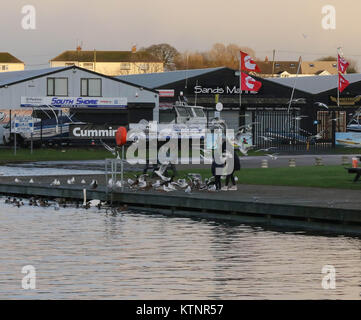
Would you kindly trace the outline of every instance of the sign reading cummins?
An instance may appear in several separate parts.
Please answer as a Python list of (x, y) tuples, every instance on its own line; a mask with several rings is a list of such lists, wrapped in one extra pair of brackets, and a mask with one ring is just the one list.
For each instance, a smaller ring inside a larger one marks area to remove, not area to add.
[(89, 124), (81, 125), (77, 125), (72, 124), (70, 127), (69, 134), (70, 138), (77, 139), (111, 139), (115, 138), (115, 134), (120, 125), (119, 126), (115, 125), (103, 126), (105, 125), (95, 125)]

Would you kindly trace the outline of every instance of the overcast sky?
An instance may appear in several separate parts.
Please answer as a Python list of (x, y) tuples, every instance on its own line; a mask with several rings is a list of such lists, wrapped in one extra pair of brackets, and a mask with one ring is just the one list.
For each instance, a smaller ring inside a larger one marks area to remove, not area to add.
[[(26, 63), (28, 68), (47, 68), (49, 60), (65, 50), (74, 50), (78, 41), (82, 41), (84, 50), (130, 50), (132, 43), (139, 47), (159, 43), (168, 43), (180, 50), (208, 50), (215, 42), (232, 43), (253, 48), (258, 58), (272, 57), (272, 49), (276, 49), (276, 58), (289, 60), (296, 59), (301, 54), (304, 60), (310, 60), (321, 56), (335, 54), (337, 47), (342, 46), (345, 55), (357, 60), (361, 68), (361, 42), (359, 37), (361, 29), (361, 1), (351, 0), (213, 0), (139, 0), (133, 1), (111, 0), (29, 0), (25, 1), (15, 0), (1, 0), (0, 20), (1, 32), (0, 51), (8, 51)], [(24, 5), (33, 5), (36, 9), (36, 30), (22, 30), (21, 23), (23, 16), (21, 10)], [(324, 5), (334, 5), (336, 9), (336, 30), (323, 30), (321, 23), (323, 17), (321, 10)]]

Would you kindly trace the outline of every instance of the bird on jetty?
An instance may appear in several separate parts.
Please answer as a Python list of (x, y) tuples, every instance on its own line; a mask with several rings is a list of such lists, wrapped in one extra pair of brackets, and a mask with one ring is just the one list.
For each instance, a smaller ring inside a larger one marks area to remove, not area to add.
[(91, 184), (90, 182), (90, 186), (92, 189), (96, 189), (98, 187), (98, 183), (97, 180), (93, 179), (95, 180), (92, 180)]
[(70, 184), (74, 184), (75, 183), (75, 179), (73, 176), (72, 178), (67, 180), (67, 183)]
[(185, 193), (191, 193), (192, 191), (191, 186), (188, 185), (185, 190)]
[(57, 186), (61, 184), (60, 181), (61, 180), (55, 179), (54, 180), (50, 185), (53, 186)]
[(86, 184), (86, 180), (82, 179), (84, 180), (81, 180), (81, 184)]
[(32, 180), (31, 178), (29, 181), (30, 184), (33, 184), (34, 182), (33, 178)]
[(20, 183), (21, 181), (17, 178), (15, 178), (14, 181), (16, 183)]
[(171, 178), (169, 178), (164, 175), (166, 170), (167, 170), (167, 168), (169, 164), (170, 163), (164, 163), (163, 165), (162, 163), (158, 170), (155, 170), (154, 173), (160, 177), (163, 181), (171, 181)]

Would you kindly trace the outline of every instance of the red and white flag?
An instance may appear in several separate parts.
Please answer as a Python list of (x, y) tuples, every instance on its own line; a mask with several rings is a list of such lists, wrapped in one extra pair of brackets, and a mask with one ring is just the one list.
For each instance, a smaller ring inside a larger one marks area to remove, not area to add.
[(342, 73), (343, 74), (345, 73), (349, 65), (349, 62), (344, 59), (344, 58), (339, 55), (338, 56), (338, 71)]
[(253, 72), (257, 72), (257, 73), (261, 72), (260, 68), (258, 66), (254, 61), (251, 56), (244, 52), (240, 51), (240, 59), (241, 71)]
[(247, 74), (242, 72), (241, 75), (241, 90), (244, 91), (253, 91), (258, 92), (261, 87), (262, 87), (262, 83), (261, 82), (256, 80)]
[(339, 91), (340, 93), (344, 91), (346, 87), (348, 87), (350, 83), (348, 82), (350, 81), (346, 80), (339, 72), (339, 78), (338, 85)]

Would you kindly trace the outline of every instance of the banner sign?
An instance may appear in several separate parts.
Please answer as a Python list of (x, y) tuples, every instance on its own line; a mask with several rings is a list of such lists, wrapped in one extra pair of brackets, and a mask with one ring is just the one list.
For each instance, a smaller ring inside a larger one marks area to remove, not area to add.
[(7, 124), (10, 120), (11, 117), (13, 122), (15, 120), (13, 119), (17, 116), (31, 116), (32, 114), (32, 110), (24, 110), (26, 109), (20, 110), (21, 109), (15, 110), (1, 109), (0, 112), (0, 125)]
[(62, 107), (71, 108), (127, 108), (127, 98), (123, 97), (116, 98), (100, 97), (21, 97), (21, 107), (39, 107), (43, 106), (48, 105), (55, 107), (64, 108)]
[(117, 130), (121, 125), (104, 125), (82, 124), (80, 125), (72, 124), (69, 127), (69, 137), (75, 139), (115, 139), (115, 134)]
[(156, 91), (160, 92), (159, 93), (159, 97), (174, 97), (175, 94), (174, 89), (160, 89)]
[(337, 145), (353, 148), (360, 148), (361, 146), (361, 132), (336, 132), (336, 138), (335, 136), (336, 144)]
[(30, 133), (34, 132), (34, 119), (30, 116), (23, 116), (21, 117), (16, 117), (14, 120), (14, 132), (17, 133)]

